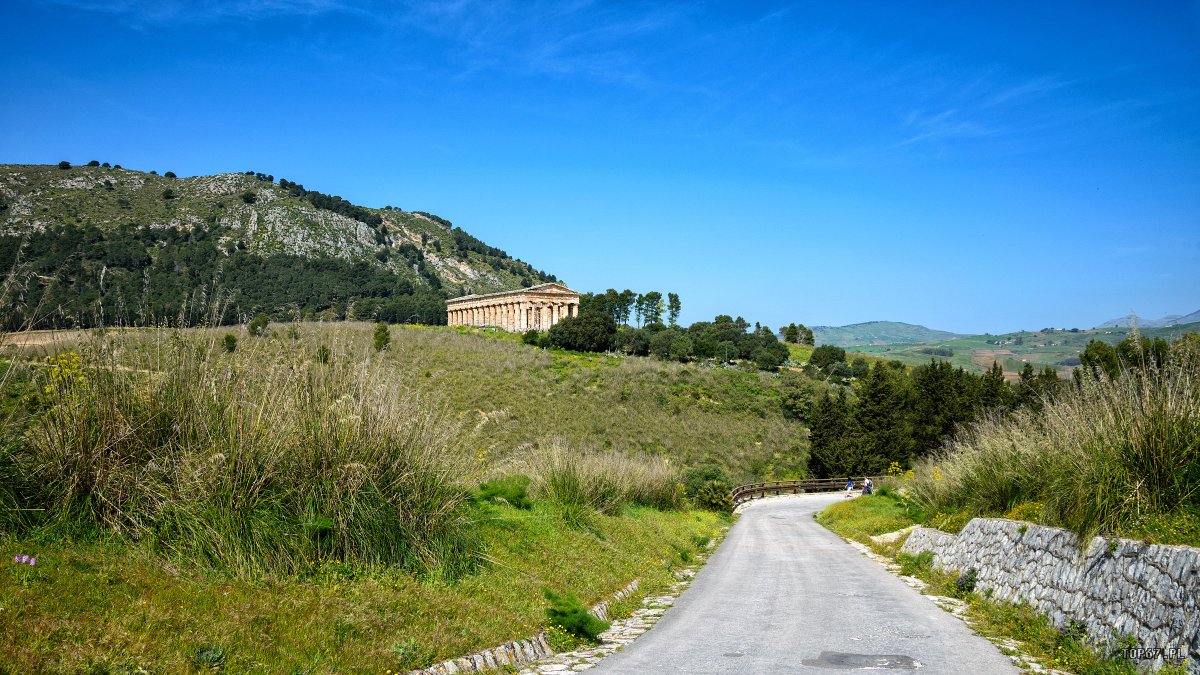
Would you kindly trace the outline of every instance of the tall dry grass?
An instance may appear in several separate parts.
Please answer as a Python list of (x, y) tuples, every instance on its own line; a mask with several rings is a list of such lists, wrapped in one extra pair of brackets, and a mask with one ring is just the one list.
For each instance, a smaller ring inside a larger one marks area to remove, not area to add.
[(678, 471), (662, 458), (623, 455), (618, 453), (581, 450), (569, 447), (559, 439), (552, 439), (513, 458), (510, 470), (530, 476), (535, 497), (564, 506), (586, 508), (610, 515), (617, 513), (625, 504), (637, 504), (662, 509), (679, 508), (682, 498)]
[(78, 361), (69, 352), (51, 361), (40, 396), (42, 409), (10, 453), (16, 470), (39, 490), (30, 499), (46, 510), (43, 523), (70, 529), (93, 529), (147, 542), (170, 555), (247, 575), (297, 573), (321, 557), (457, 574), (471, 567), (477, 545), (464, 508), (466, 493), (458, 484), (465, 471), (452, 442), (458, 426), (435, 401), (424, 399), (363, 350), (336, 342), (328, 365), (311, 359), (312, 345), (296, 340), (241, 339), (235, 354), (219, 349), (216, 332), (160, 330), (121, 339), (96, 338), (80, 349)]
[(981, 422), (940, 454), (916, 467), (917, 476), (908, 486), (917, 505), (932, 511), (969, 510), (977, 514), (1002, 513), (1023, 502), (1041, 502), (1043, 521), (1066, 526), (1085, 536), (1134, 528), (1149, 518), (1188, 509), (1200, 516), (1200, 351), (1183, 343), (1173, 349), (1167, 363), (1125, 370), (1116, 378), (1083, 376), (1070, 391), (1045, 402), (1043, 412), (1021, 410), (1004, 419)]

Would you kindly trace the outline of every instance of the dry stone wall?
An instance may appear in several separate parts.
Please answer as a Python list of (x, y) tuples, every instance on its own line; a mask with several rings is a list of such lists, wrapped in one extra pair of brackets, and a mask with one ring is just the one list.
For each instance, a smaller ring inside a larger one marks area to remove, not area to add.
[(1125, 539), (1093, 538), (1084, 549), (1078, 546), (1078, 537), (1070, 531), (1004, 519), (975, 518), (957, 535), (921, 527), (912, 532), (901, 550), (911, 554), (932, 551), (936, 567), (977, 572), (977, 590), (990, 589), (993, 598), (1030, 604), (1049, 616), (1057, 627), (1080, 621), (1094, 641), (1107, 642), (1128, 635), (1136, 642), (1139, 665), (1154, 667), (1166, 661), (1185, 659), (1190, 673), (1200, 673), (1200, 549), (1182, 546), (1151, 545)]

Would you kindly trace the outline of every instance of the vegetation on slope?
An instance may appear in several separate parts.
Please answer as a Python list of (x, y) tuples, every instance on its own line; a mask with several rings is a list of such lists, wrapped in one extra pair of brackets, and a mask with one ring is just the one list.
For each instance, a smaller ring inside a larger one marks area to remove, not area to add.
[(558, 440), (571, 447), (659, 456), (675, 467), (714, 462), (724, 466), (735, 480), (804, 475), (807, 458), (806, 430), (796, 417), (821, 386), (794, 374), (779, 375), (639, 358), (534, 349), (516, 343), (520, 336), (480, 329), (413, 328), (395, 331), (391, 347), (420, 390), (443, 396), (447, 406), (463, 415), (463, 440), (492, 461), (502, 460), (523, 448), (545, 446)]
[(371, 209), (257, 172), (178, 178), (98, 165), (60, 168), (49, 166), (0, 165), (0, 305), (5, 309), (3, 329), (116, 325), (194, 325), (214, 321), (233, 323), (262, 311), (276, 318), (376, 318), (397, 322), (445, 323), (443, 302), (447, 294), (512, 289), (554, 278), (479, 241), (438, 216), (391, 208)]
[(925, 511), (964, 511), (973, 515), (1001, 515), (1017, 507), (1039, 522), (1066, 527), (1085, 537), (1095, 534), (1120, 534), (1167, 542), (1200, 545), (1200, 343), (1192, 333), (1158, 356), (1149, 340), (1132, 340), (1116, 353), (1128, 355), (1112, 373), (1100, 368), (1081, 368), (1072, 386), (1037, 409), (1021, 410), (1001, 420), (984, 420), (945, 451), (918, 464), (908, 487), (912, 500)]
[[(402, 329), (379, 351), (371, 325), (262, 325), (226, 340), (226, 330), (134, 330), (90, 335), (66, 349), (53, 347), (48, 362), (28, 361), (37, 350), (10, 350), (3, 372), (5, 434), (0, 445), (0, 547), (7, 555), (36, 554), (38, 567), (5, 566), (0, 625), (15, 638), (3, 647), (4, 661), (35, 670), (203, 669), (213, 658), (238, 670), (296, 668), (326, 672), (416, 666), (533, 633), (544, 625), (542, 588), (595, 602), (638, 575), (654, 590), (667, 584), (671, 566), (717, 532), (723, 517), (687, 511), (679, 464), (639, 453), (573, 446), (548, 425), (534, 428), (538, 441), (508, 446), (489, 440), (489, 425), (504, 415), (463, 406), (485, 383), (441, 377), (447, 372), (463, 373), (466, 352), (509, 353), (492, 376), (537, 362), (519, 360), (523, 354), (542, 361), (537, 389), (498, 392), (522, 400), (572, 378), (586, 357), (554, 357), (522, 346), (444, 329)], [(586, 386), (575, 391), (575, 415), (601, 415)], [(535, 420), (555, 421), (555, 416), (513, 406)], [(499, 480), (508, 488), (476, 492), (477, 484)], [(424, 339), (451, 344), (449, 350), (421, 349)], [(660, 411), (660, 426), (675, 424)]]
[[(229, 672), (401, 672), (536, 634), (547, 626), (543, 588), (575, 593), (587, 604), (603, 601), (636, 577), (642, 582), (635, 603), (644, 595), (665, 592), (677, 570), (727, 523), (718, 514), (630, 508), (616, 516), (594, 515), (585, 529), (566, 526), (559, 507), (543, 501), (528, 511), (501, 504), (472, 507), (475, 531), (487, 556), (483, 569), (453, 582), (394, 569), (369, 568), (328, 559), (313, 559), (305, 574), (256, 581), (177, 567), (137, 547), (105, 541), (50, 542), (34, 539), (0, 538), (0, 601), (1, 663), (15, 672), (173, 673), (210, 671), (214, 664)], [(37, 565), (26, 569), (11, 562), (14, 555), (36, 553)], [(204, 659), (204, 655), (223, 654), (220, 665)]]

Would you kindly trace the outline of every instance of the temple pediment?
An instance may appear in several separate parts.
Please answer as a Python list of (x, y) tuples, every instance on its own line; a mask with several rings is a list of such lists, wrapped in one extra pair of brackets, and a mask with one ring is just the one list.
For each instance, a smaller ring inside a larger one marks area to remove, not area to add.
[(574, 297), (578, 297), (579, 293), (569, 288), (563, 284), (555, 282), (540, 284), (524, 289), (524, 292), (528, 292), (544, 294), (553, 294), (568, 295)]

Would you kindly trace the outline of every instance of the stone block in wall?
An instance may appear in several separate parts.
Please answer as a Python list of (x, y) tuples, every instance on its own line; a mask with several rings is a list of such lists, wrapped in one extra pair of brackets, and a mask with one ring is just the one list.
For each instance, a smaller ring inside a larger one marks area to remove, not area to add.
[[(1190, 673), (1200, 673), (1200, 549), (1181, 546), (1148, 545), (1134, 540), (1094, 538), (1082, 547), (1076, 535), (1067, 530), (1002, 519), (978, 518), (969, 522), (957, 536), (928, 528), (914, 529), (901, 550), (912, 555), (931, 550), (936, 567), (958, 570), (976, 569), (978, 590), (991, 589), (996, 599), (1031, 603), (1060, 626), (1070, 622), (1082, 622), (1091, 638), (1104, 643), (1127, 634), (1141, 648), (1175, 650), (1187, 659)], [(1141, 666), (1151, 667), (1162, 664), (1162, 657), (1139, 660)]]

